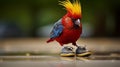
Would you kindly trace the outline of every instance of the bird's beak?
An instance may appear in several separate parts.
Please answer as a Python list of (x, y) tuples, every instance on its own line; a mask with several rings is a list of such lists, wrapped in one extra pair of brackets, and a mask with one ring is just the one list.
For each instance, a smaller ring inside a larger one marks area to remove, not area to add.
[(80, 26), (80, 19), (77, 19), (75, 22), (76, 25)]

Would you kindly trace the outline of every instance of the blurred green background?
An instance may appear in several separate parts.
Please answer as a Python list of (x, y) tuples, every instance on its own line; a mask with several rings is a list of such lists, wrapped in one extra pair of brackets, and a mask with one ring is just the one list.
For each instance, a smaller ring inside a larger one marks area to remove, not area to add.
[[(62, 6), (58, 5), (58, 1), (60, 0), (0, 0), (0, 38), (18, 37), (48, 37), (49, 35), (50, 30), (54, 23), (62, 17), (66, 12), (66, 11)], [(80, 0), (82, 7), (82, 14), (83, 32), (82, 37), (120, 37), (120, 0)]]

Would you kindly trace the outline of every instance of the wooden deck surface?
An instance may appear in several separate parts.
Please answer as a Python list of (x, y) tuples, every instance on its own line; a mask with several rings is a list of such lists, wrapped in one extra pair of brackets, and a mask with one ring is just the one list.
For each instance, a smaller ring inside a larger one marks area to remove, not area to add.
[[(0, 40), (0, 67), (120, 67), (120, 39), (112, 38), (82, 38), (77, 41), (78, 44), (81, 45), (86, 45), (87, 49), (92, 51), (93, 53), (94, 54), (89, 57), (85, 58), (81, 57), (60, 57), (59, 54), (62, 47), (56, 42), (52, 42), (48, 44), (46, 42), (47, 38), (22, 38), (18, 39), (12, 39)], [(70, 46), (74, 47), (74, 51), (76, 47), (75, 47), (70, 44), (69, 44), (65, 46)]]

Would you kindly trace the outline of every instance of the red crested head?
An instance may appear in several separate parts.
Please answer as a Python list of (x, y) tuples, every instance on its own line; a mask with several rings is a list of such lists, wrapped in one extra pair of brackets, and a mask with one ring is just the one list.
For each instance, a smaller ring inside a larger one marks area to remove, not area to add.
[(81, 20), (81, 6), (79, 1), (78, 0), (74, 0), (72, 4), (69, 0), (65, 0), (67, 1), (60, 1), (60, 5), (64, 6), (65, 7), (67, 11), (67, 15), (72, 18), (76, 19), (80, 18)]

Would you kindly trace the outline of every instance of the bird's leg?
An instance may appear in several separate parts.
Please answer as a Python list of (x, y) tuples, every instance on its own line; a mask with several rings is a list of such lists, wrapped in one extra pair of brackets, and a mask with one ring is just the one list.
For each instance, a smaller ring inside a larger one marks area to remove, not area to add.
[(63, 43), (58, 43), (62, 46), (63, 46)]
[(77, 45), (76, 42), (71, 44), (77, 47), (85, 47), (86, 49), (86, 45), (82, 46)]
[(75, 41), (74, 43), (71, 44), (75, 46), (78, 47), (79, 47), (76, 43)]

